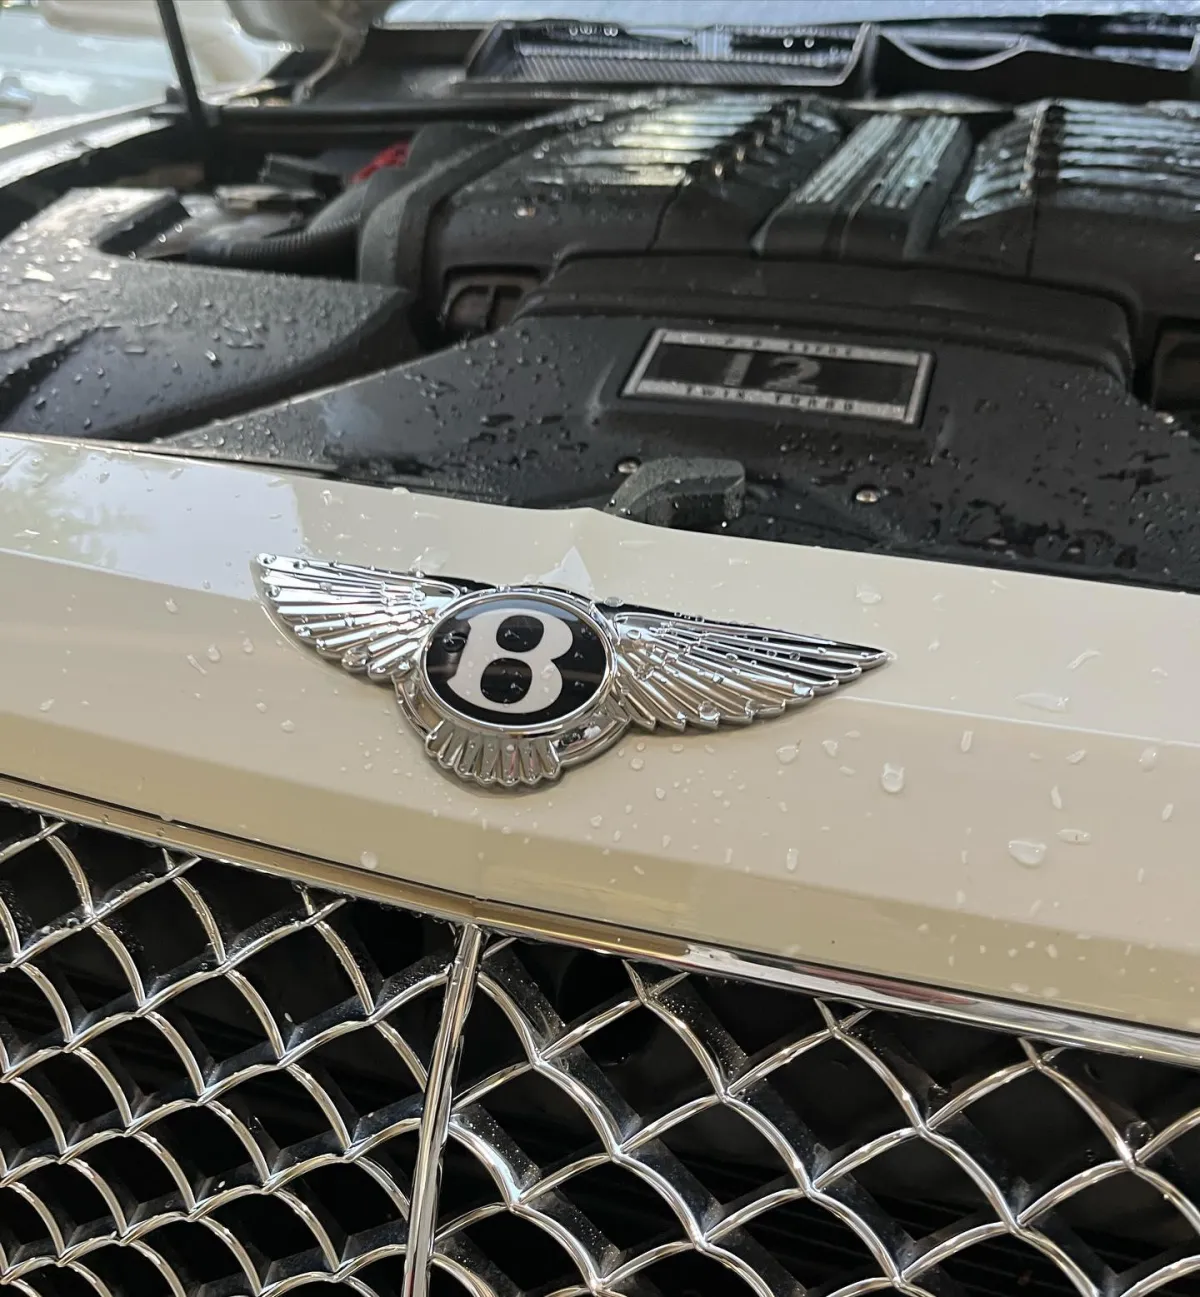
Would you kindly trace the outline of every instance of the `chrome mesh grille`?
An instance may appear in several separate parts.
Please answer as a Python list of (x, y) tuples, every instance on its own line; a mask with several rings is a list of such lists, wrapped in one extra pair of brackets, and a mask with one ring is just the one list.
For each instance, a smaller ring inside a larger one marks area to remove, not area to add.
[(172, 1293), (179, 1297), (337, 1290), (378, 1297), (425, 1293), (518, 1294), (897, 1294), (976, 1297), (1081, 1293), (1099, 1297), (1200, 1293), (1200, 1074), (1185, 1067), (1018, 1038), (999, 1031), (821, 1000), (797, 991), (713, 977), (465, 928), (10, 808), (0, 808), (0, 921), (8, 948), (0, 969), (0, 1285), (43, 1297)]

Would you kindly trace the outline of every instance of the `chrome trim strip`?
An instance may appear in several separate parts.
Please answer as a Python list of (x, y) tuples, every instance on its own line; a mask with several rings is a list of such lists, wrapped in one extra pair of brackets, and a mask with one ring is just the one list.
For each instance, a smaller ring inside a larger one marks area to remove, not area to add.
[(410, 1196), (411, 1205), (402, 1289), (403, 1297), (426, 1297), (429, 1289), (443, 1150), (448, 1136), (454, 1076), (465, 1036), (464, 1027), (471, 1006), (483, 944), (483, 931), (477, 926), (469, 925), (462, 933), (445, 992), (443, 1009), (428, 1071), (417, 1154)]
[(22, 781), (0, 776), (0, 800), (50, 816), (114, 831), (157, 845), (184, 851), (350, 895), (412, 909), (452, 923), (475, 924), (512, 935), (536, 937), (636, 959), (677, 962), (687, 950), (689, 943), (585, 920), (492, 903), (255, 842), (236, 838)]
[(903, 422), (908, 425), (915, 425), (918, 421), (927, 396), (934, 362), (933, 352), (923, 352), (917, 366), (917, 372), (909, 402), (906, 409)]
[(638, 358), (621, 391), (621, 395), (625, 397), (635, 396), (640, 385), (658, 349), (669, 330), (660, 327), (653, 331)]
[(811, 994), (825, 1000), (849, 1000), (867, 1007), (936, 1017), (968, 1025), (996, 1029), (1059, 1044), (1133, 1055), (1140, 1058), (1200, 1067), (1200, 1037), (1143, 1024), (1097, 1018), (1043, 1006), (989, 998), (966, 992), (921, 986), (848, 970), (827, 969), (803, 963), (785, 963), (761, 956), (738, 954), (700, 945), (689, 945), (684, 956), (670, 961), (688, 972), (753, 981)]
[(438, 918), (512, 935), (581, 946), (596, 952), (664, 963), (685, 970), (785, 987), (835, 1000), (842, 999), (897, 1012), (914, 1013), (1036, 1037), (1044, 1040), (1200, 1068), (1200, 1035), (1142, 1024), (1089, 1016), (1022, 1002), (994, 999), (967, 991), (926, 987), (871, 974), (776, 959), (764, 955), (726, 950), (581, 919), (475, 899), (252, 842), (232, 838), (21, 781), (0, 776), (0, 800), (48, 815), (121, 832), (134, 838), (353, 895), (421, 911)]

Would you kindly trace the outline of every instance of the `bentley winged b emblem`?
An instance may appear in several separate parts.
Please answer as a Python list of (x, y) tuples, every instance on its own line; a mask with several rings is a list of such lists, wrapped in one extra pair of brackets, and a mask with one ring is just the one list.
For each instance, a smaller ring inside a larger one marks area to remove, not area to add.
[(883, 650), (759, 627), (715, 621), (620, 604), (596, 604), (575, 594), (542, 586), (495, 587), (462, 580), (263, 554), (256, 562), (263, 597), (276, 618), (297, 639), (351, 672), (394, 688), (402, 711), (422, 736), (427, 753), (445, 769), (484, 786), (531, 786), (557, 778), (563, 769), (602, 752), (631, 725), (644, 729), (704, 730), (776, 716), (854, 679), (889, 659)]

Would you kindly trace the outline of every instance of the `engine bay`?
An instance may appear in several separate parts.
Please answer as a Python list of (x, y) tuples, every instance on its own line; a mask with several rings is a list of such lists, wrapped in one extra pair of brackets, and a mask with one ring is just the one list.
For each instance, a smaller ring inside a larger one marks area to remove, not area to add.
[[(21, 443), (1, 472), (17, 517), (8, 543), (37, 553), (28, 581), (41, 611), (10, 636), (26, 669), (10, 673), (30, 740), (16, 776), (125, 807), (111, 785), (54, 773), (103, 764), (121, 781), (138, 775), (128, 806), (320, 862), (342, 860), (336, 835), (359, 834), (343, 859), (369, 872), (381, 866), (365, 825), (404, 825), (443, 814), (347, 710), (349, 728), (332, 735), (269, 650), (256, 650), (243, 620), (253, 546), (296, 535), (284, 553), (456, 570), (427, 538), (462, 537), (512, 567), (486, 525), (444, 497), (527, 509), (597, 509), (655, 526), (989, 567), (957, 583), (953, 626), (971, 625), (971, 643), (942, 626), (931, 643), (903, 591), (937, 608), (944, 567), (880, 593), (844, 578), (848, 565), (774, 562), (768, 552), (750, 592), (778, 602), (822, 565), (861, 625), (906, 621), (925, 661), (869, 703), (886, 720), (841, 766), (837, 740), (765, 738), (735, 795), (707, 761), (655, 790), (667, 836), (650, 813), (617, 829), (600, 784), (540, 830), (549, 865), (463, 847), (484, 798), (446, 801), (456, 872), (382, 860), (409, 883), (471, 892), (470, 928), (518, 900), (509, 878), (544, 912), (614, 922), (596, 905), (605, 879), (638, 910), (606, 952), (532, 940), (475, 948), (510, 1003), (543, 1004), (555, 1036), (541, 1063), (581, 1056), (620, 1100), (621, 1154), (676, 1159), (704, 1194), (705, 1249), (680, 1232), (682, 1192), (670, 1202), (643, 1176), (607, 1176), (589, 1112), (530, 1065), (541, 1009), (509, 1013), (499, 996), (451, 991), (467, 942), (388, 903), (296, 892), (279, 851), (280, 877), (195, 858), (182, 865), (154, 839), (150, 869), (120, 816), (95, 826), (8, 810), (16, 889), (0, 897), (65, 990), (50, 999), (14, 962), (5, 1027), (30, 1041), (21, 1068), (75, 1014), (86, 1032), (131, 1015), (128, 986), (144, 1008), (173, 1004), (162, 1029), (128, 1037), (140, 1139), (151, 1097), (235, 1093), (280, 1189), (294, 1152), (332, 1149), (357, 1179), (304, 1188), (325, 1221), (316, 1251), (293, 1211), (258, 1215), (239, 1139), (222, 1126), (165, 1126), (174, 1166), (199, 1167), (188, 1203), (221, 1201), (223, 1236), (178, 1209), (177, 1184), (146, 1179), (134, 1138), (119, 1182), (148, 1185), (112, 1237), (136, 1244), (170, 1204), (164, 1234), (198, 1277), (175, 1287), (213, 1297), (246, 1290), (229, 1254), (235, 1226), (254, 1242), (257, 1292), (296, 1286), (319, 1264), (339, 1288), (380, 1239), (396, 1264), (398, 1205), (412, 1226), (416, 1159), (443, 1023), (461, 1010), (470, 1030), (454, 1112), (478, 1108), (528, 1162), (552, 1169), (535, 1184), (514, 1156), (504, 1210), (492, 1212), (499, 1162), (447, 1137), (446, 1174), (427, 1243), (463, 1236), (495, 1261), (474, 1291), (575, 1292), (576, 1278), (685, 1297), (747, 1291), (743, 1274), (718, 1268), (710, 1237), (724, 1250), (734, 1225), (777, 1259), (772, 1292), (862, 1292), (899, 1285), (973, 1296), (1149, 1291), (1198, 1294), (1194, 1220), (1177, 1210), (1197, 1175), (1195, 1069), (1168, 1067), (1150, 1027), (1144, 1057), (1121, 1057), (1105, 1035), (1131, 1004), (1130, 1032), (1153, 1024), (1157, 974), (1181, 950), (1082, 925), (1074, 955), (1073, 896), (1104, 896), (1111, 910), (1158, 861), (1158, 909), (1187, 849), (1179, 761), (1150, 781), (1137, 825), (1111, 791), (1160, 760), (1152, 741), (1187, 752), (1163, 679), (1187, 655), (1187, 600), (1143, 626), (1112, 590), (1062, 610), (1066, 584), (1001, 579), (1008, 569), (1200, 592), (1200, 109), (1195, 64), (1054, 56), (1021, 40), (1005, 58), (968, 38), (919, 42), (873, 31), (703, 33), (654, 42), (494, 25), (464, 51), (462, 35), (431, 29), (400, 59), (383, 31), (305, 102), (293, 90), (321, 70), (302, 60), (271, 85), (213, 111), (203, 131), (177, 105), (0, 146), (0, 431), (119, 447), (86, 462), (69, 500), (39, 450)], [(747, 990), (721, 961), (690, 974), (694, 1005), (643, 979), (640, 949), (624, 935), (657, 925), (680, 945), (692, 897), (761, 923), (740, 889), (753, 855), (777, 905), (786, 959), (868, 970), (844, 989), (785, 995), (781, 981)], [(17, 1170), (105, 1134), (91, 1067), (68, 1079), (50, 1141), (11, 1102)], [(1097, 655), (1141, 679), (1110, 708), (1017, 690), (1015, 679), (1056, 660), (1063, 672)], [(87, 1248), (110, 1201), (3, 1243), (0, 1261), (78, 1279), (41, 1262), (134, 1249)], [(945, 915), (988, 961), (897, 967), (852, 951)], [(723, 539), (677, 538), (646, 553), (639, 532), (620, 570), (730, 587), (745, 559), (707, 564)], [(1093, 1005), (1092, 1032), (1046, 1045), (982, 1027), (970, 1008), (982, 990), (1069, 1022)], [(96, 673), (124, 689), (77, 714), (33, 679), (47, 644), (99, 661)], [(511, 1207), (568, 1203), (568, 1223), (587, 1214), (615, 1241), (589, 1271), (560, 1236), (518, 1221)], [(382, 1019), (358, 987), (428, 987), (435, 995), (392, 1000), (392, 1021), (421, 1028), (414, 1064), (371, 1042)], [(187, 473), (172, 491), (124, 451), (245, 462), (262, 473)], [(295, 473), (444, 498), (359, 513), (361, 492), (296, 489)], [(74, 617), (79, 572), (57, 566), (87, 547), (85, 560), (133, 578), (134, 601), (103, 572), (94, 617)], [(860, 1032), (856, 989), (912, 977), (904, 1012), (874, 1011)], [(593, 853), (663, 863), (644, 884), (587, 876)], [(780, 1142), (745, 1118), (766, 1079), (800, 1117), (773, 1125)], [(1046, 796), (1041, 748), (1074, 766), (1092, 751), (1064, 811), (1056, 784)], [(715, 1017), (738, 1054), (738, 1111), (704, 1062), (725, 1067)], [(218, 982), (249, 952), (262, 1013)], [(376, 1148), (396, 1189), (382, 1208), (360, 1174)], [(116, 945), (150, 973), (136, 979), (95, 934), (118, 908)], [(239, 568), (211, 600), (167, 597), (183, 579), (210, 591), (213, 571)], [(1087, 968), (1088, 999), (1029, 970)], [(327, 1105), (306, 1100), (291, 1069), (305, 1051)], [(361, 1278), (362, 1291), (401, 1293), (404, 1266)], [(553, 571), (537, 579), (583, 588), (556, 538)], [(133, 534), (137, 561), (109, 562), (109, 536)], [(794, 826), (724, 853), (724, 835)], [(857, 1233), (827, 1207), (844, 1180)], [(1089, 807), (1112, 806), (1133, 828), (1120, 837)], [(846, 872), (884, 840), (883, 872)], [(271, 931), (318, 944), (276, 957)], [(1037, 598), (987, 600), (1003, 586), (1040, 587)], [(629, 761), (630, 779), (652, 782), (650, 752)], [(516, 820), (512, 846), (523, 851), (539, 822)], [(294, 533), (281, 499), (312, 506)], [(795, 922), (817, 886), (834, 900)], [(379, 599), (338, 618), (375, 623)], [(960, 670), (988, 686), (963, 700)], [(892, 893), (885, 872), (922, 886)]]
[(1009, 106), (947, 94), (856, 100), (790, 90), (659, 88), (594, 96), (513, 122), (437, 115), (381, 147), (347, 132), (331, 145), (258, 151), (231, 182), (209, 185), (163, 168), (70, 163), (52, 201), (30, 203), (28, 168), (0, 191), (27, 204), (1, 244), (0, 427), (16, 432), (134, 443), (168, 453), (209, 454), (530, 507), (596, 506), (650, 521), (744, 535), (1200, 589), (1200, 529), (1193, 505), (1200, 482), (1200, 108), (1184, 101), (1136, 105), (1056, 98)]

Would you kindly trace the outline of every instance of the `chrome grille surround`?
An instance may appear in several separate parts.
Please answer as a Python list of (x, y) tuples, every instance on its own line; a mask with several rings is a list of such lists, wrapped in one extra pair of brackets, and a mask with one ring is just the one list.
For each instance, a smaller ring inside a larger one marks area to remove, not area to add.
[(328, 1284), (371, 1297), (428, 1292), (599, 1294), (687, 1293), (980, 1295), (1011, 1291), (1129, 1297), (1200, 1290), (1200, 1075), (1192, 1067), (889, 1010), (723, 975), (641, 962), (440, 920), (9, 806), (0, 810), (0, 923), (9, 947), (0, 965), (0, 1284), (28, 1294), (277, 1294)]

